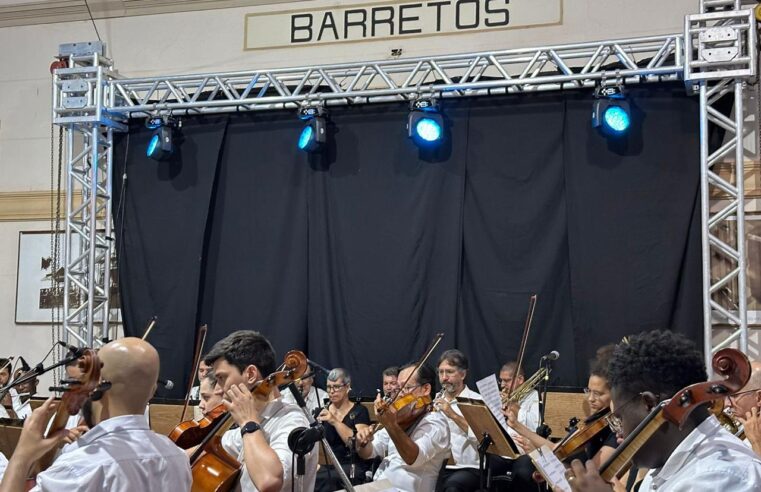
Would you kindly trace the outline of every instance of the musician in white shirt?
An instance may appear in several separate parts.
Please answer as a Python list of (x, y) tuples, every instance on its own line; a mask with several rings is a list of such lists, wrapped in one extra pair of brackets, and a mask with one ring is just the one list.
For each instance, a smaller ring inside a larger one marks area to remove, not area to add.
[[(169, 439), (150, 430), (143, 414), (146, 404), (155, 391), (159, 370), (159, 360), (157, 351), (146, 342), (136, 338), (123, 338), (107, 344), (97, 353), (102, 363), (101, 380), (111, 382), (110, 389), (105, 389), (100, 399), (92, 403), (97, 425), (76, 441), (66, 446), (51, 467), (37, 475), (34, 491), (86, 491), (107, 490), (111, 492), (131, 492), (137, 490), (148, 492), (189, 491), (191, 484), (191, 472), (186, 455)], [(43, 438), (46, 427), (58, 404), (51, 398), (31, 414), (25, 425), (0, 487), (0, 491), (5, 492), (26, 490), (25, 481), (28, 471), (45, 453), (64, 442), (72, 441), (82, 429), (65, 429)]]
[[(519, 402), (518, 421), (534, 432), (540, 424), (539, 396), (537, 391), (532, 390)], [(515, 374), (518, 364), (514, 361), (504, 363), (500, 371), (499, 376), (500, 387), (502, 391), (506, 391), (511, 388), (514, 390), (522, 385), (525, 381), (525, 374), (522, 366), (517, 375)], [(518, 433), (509, 427), (508, 431), (513, 439), (519, 437)], [(508, 410), (506, 406), (504, 410), (506, 419)]]
[[(268, 340), (258, 332), (242, 330), (234, 332), (216, 344), (205, 357), (206, 363), (211, 366), (216, 379), (217, 389), (221, 389), (225, 404), (238, 427), (227, 431), (222, 438), (223, 447), (244, 465), (238, 487), (243, 492), (271, 492), (276, 491), (291, 492), (294, 455), (288, 445), (288, 436), (296, 427), (309, 427), (309, 422), (301, 409), (284, 401), (276, 387), (266, 396), (251, 393), (255, 384), (276, 370), (275, 353)], [(303, 490), (312, 491), (314, 487), (318, 463), (318, 452), (314, 450), (306, 455), (305, 474), (303, 478)]]
[(469, 389), (465, 383), (468, 369), (468, 359), (461, 351), (454, 349), (445, 351), (440, 357), (438, 364), (438, 376), (442, 389), (441, 396), (434, 401), (435, 407), (446, 417), (450, 432), (450, 445), (453, 463), (441, 471), (436, 488), (437, 491), (450, 492), (473, 491), (478, 490), (480, 486), (478, 446), (478, 440), (468, 425), (459, 408), (456, 398), (460, 397), (481, 400), (480, 394)]
[[(311, 373), (305, 377), (300, 378), (296, 383), (297, 388), (299, 389), (305, 401), (307, 410), (314, 414), (316, 409), (321, 409), (324, 407), (324, 403), (328, 398), (327, 392), (314, 385), (314, 372)], [(282, 395), (284, 402), (294, 405), (298, 405), (293, 395), (289, 390)]]
[(727, 398), (725, 404), (725, 410), (737, 421), (742, 425), (745, 436), (744, 442), (754, 450), (757, 455), (761, 455), (761, 362), (755, 361), (751, 363), (752, 372), (749, 380), (744, 387), (737, 393)]
[[(748, 492), (761, 490), (761, 461), (755, 453), (720, 425), (704, 404), (694, 409), (681, 428), (666, 421), (633, 455), (633, 466), (650, 470), (640, 485), (639, 492), (712, 492), (717, 491)], [(610, 427), (624, 437), (628, 436), (662, 400), (668, 399), (687, 386), (706, 381), (707, 377), (702, 354), (689, 339), (672, 332), (655, 330), (630, 337), (616, 347), (609, 365), (609, 381), (611, 389), (613, 415), (609, 420)], [(586, 466), (578, 460), (574, 460), (566, 476), (575, 492), (612, 491), (612, 486), (602, 480), (593, 462), (588, 461)]]
[[(440, 412), (428, 412), (410, 429), (403, 429), (397, 421), (397, 412), (392, 405), (386, 409), (378, 394), (375, 404), (376, 413), (384, 428), (373, 435), (373, 428), (369, 427), (358, 431), (359, 454), (362, 459), (369, 459), (378, 456), (384, 458), (374, 476), (375, 481), (386, 479), (397, 489), (406, 492), (425, 492), (434, 490), (439, 472), (448, 456), (450, 440), (449, 429), (446, 419)], [(435, 383), (435, 373), (428, 365), (422, 365), (413, 375), (414, 365), (409, 365), (402, 368), (399, 374), (399, 382), (406, 383), (399, 391), (399, 398), (411, 394), (416, 397), (432, 396)]]

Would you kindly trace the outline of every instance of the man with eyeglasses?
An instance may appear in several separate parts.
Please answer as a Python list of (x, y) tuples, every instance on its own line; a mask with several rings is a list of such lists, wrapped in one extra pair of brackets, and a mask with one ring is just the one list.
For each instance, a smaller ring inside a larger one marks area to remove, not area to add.
[[(746, 446), (734, 436), (724, 429), (704, 405), (695, 409), (681, 428), (666, 422), (634, 453), (632, 460), (633, 466), (650, 470), (640, 485), (639, 492), (714, 491), (748, 492), (761, 490), (761, 460)], [(608, 423), (626, 437), (637, 427), (660, 402), (670, 398), (680, 390), (690, 385), (706, 381), (707, 377), (702, 354), (689, 339), (673, 332), (656, 330), (632, 336), (617, 346), (610, 361), (609, 369), (613, 414)], [(586, 465), (575, 459), (566, 475), (574, 492), (612, 491), (613, 487), (601, 478), (594, 463), (588, 461)]]
[(441, 396), (434, 402), (435, 407), (447, 418), (450, 434), (451, 451), (453, 464), (447, 466), (440, 472), (436, 490), (442, 492), (462, 492), (478, 490), (480, 486), (479, 473), (478, 439), (473, 433), (458, 407), (456, 397), (460, 397), (481, 400), (481, 396), (466, 386), (465, 381), (468, 369), (468, 359), (460, 350), (452, 349), (444, 352), (439, 359), (438, 368), (438, 375), (442, 388)]
[[(324, 404), (329, 397), (327, 393), (323, 390), (314, 385), (314, 372), (311, 373), (296, 381), (296, 385), (305, 401), (307, 410), (312, 414), (317, 413), (316, 410), (323, 408)], [(283, 401), (293, 405), (297, 405), (293, 394), (289, 391), (284, 391), (282, 397)]]
[(744, 388), (736, 394), (731, 396), (726, 399), (725, 406), (730, 416), (742, 424), (745, 437), (745, 442), (752, 447), (756, 454), (761, 455), (761, 362), (751, 362), (752, 373), (748, 382)]
[[(384, 428), (373, 435), (373, 428), (366, 428), (358, 432), (359, 454), (363, 459), (382, 457), (381, 463), (374, 476), (375, 481), (386, 479), (398, 490), (406, 492), (425, 492), (434, 490), (439, 472), (449, 453), (450, 435), (446, 418), (439, 412), (428, 412), (408, 429), (402, 429), (397, 420), (397, 412), (393, 406), (385, 408), (379, 394), (375, 403), (376, 414)], [(400, 399), (409, 394), (415, 397), (432, 397), (435, 383), (435, 374), (431, 366), (423, 365), (413, 374), (414, 364), (409, 364), (402, 367), (399, 374), (399, 381), (405, 385), (400, 388)]]

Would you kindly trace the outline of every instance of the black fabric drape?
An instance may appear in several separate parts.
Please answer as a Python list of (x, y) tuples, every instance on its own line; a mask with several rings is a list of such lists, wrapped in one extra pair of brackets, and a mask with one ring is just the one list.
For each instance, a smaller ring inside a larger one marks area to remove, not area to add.
[(125, 335), (141, 337), (151, 316), (158, 316), (158, 324), (150, 334), (149, 340), (159, 351), (161, 358), (161, 376), (175, 382), (174, 395), (184, 395), (193, 353), (200, 279), (204, 262), (203, 247), (210, 200), (227, 117), (186, 119), (180, 137), (175, 140), (176, 152), (169, 161), (157, 162), (146, 157), (145, 149), (152, 133), (140, 123), (132, 123), (129, 135), (119, 139), (114, 149), (114, 216), (120, 287)]
[(443, 347), (454, 347), (455, 311), (460, 262), (461, 228), (465, 154), (467, 147), (467, 110), (455, 104), (447, 106), (449, 145), (439, 156), (422, 156), (406, 135), (407, 109), (399, 106), (367, 106), (333, 111), (331, 119), (335, 124), (335, 157), (328, 170), (317, 170), (311, 174), (309, 201), (309, 356), (324, 365), (346, 367), (355, 374), (353, 386), (371, 396), (380, 382), (380, 373), (386, 366), (405, 363), (420, 357), (437, 332), (445, 333)]
[(296, 347), (323, 366), (347, 368), (353, 375), (353, 388), (369, 396), (380, 383), (380, 369), (418, 357), (437, 331), (446, 334), (440, 350), (458, 347), (471, 357), (471, 383), (516, 356), (531, 293), (538, 293), (537, 309), (526, 356), (526, 372), (533, 372), (540, 356), (553, 349), (562, 352), (551, 384), (581, 386), (586, 383), (587, 361), (597, 347), (643, 329), (674, 327), (701, 342), (700, 254), (698, 192), (697, 103), (674, 85), (631, 90), (635, 126), (624, 141), (610, 142), (589, 126), (592, 98), (576, 92), (445, 100), (442, 105), (447, 121), (447, 144), (439, 152), (420, 152), (406, 137), (407, 106), (392, 104), (330, 109), (330, 142), (325, 156), (309, 156), (295, 149), (301, 124), (290, 111), (185, 120), (180, 163), (156, 163), (143, 157), (148, 133), (138, 128), (120, 146), (117, 159), (130, 149), (120, 256), (120, 273), (127, 333), (139, 334), (147, 317), (158, 312), (161, 324), (154, 339), (175, 381), (187, 381), (195, 324), (210, 323), (209, 345), (235, 329), (257, 329), (268, 335), (279, 354)]

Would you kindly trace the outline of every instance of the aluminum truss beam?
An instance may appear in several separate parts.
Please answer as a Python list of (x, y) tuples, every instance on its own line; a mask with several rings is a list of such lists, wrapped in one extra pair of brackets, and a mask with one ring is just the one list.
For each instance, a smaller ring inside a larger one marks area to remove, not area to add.
[[(757, 31), (753, 10), (743, 9), (741, 0), (701, 0), (701, 13), (687, 16), (685, 20), (685, 41), (697, 49), (686, 52), (685, 80), (697, 83), (700, 99), (701, 195), (703, 278), (704, 350), (707, 367), (711, 367), (712, 354), (733, 344), (747, 353), (748, 343), (747, 298), (747, 258), (745, 244), (744, 152), (743, 138), (746, 134), (743, 94), (747, 81), (755, 81), (757, 74)], [(709, 149), (709, 132), (716, 128), (726, 131), (725, 142), (712, 153)], [(734, 162), (734, 173), (728, 180), (720, 176), (714, 166), (726, 159)], [(719, 101), (726, 95), (734, 98), (733, 117), (726, 116), (718, 109)], [(714, 211), (712, 195), (722, 196), (721, 208)]]
[(109, 81), (110, 98), (109, 111), (130, 116), (263, 110), (296, 107), (300, 104), (320, 103), (330, 105), (396, 101), (414, 98), (420, 94), (436, 94), (444, 97), (469, 96), (593, 87), (607, 78), (628, 83), (678, 79), (682, 76), (684, 54), (682, 34), (617, 40), (467, 54), (305, 67), (237, 72), (122, 79)]

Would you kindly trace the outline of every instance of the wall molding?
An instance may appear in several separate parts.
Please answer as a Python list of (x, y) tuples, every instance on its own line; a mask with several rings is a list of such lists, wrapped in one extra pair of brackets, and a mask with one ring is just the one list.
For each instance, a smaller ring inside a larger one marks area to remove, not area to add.
[[(20, 192), (12, 191), (7, 192), (0, 192), (0, 222), (44, 221), (51, 221), (51, 199), (53, 199), (55, 192), (47, 191), (24, 191)], [(61, 209), (62, 221), (65, 221), (65, 191), (61, 197)], [(76, 203), (81, 201), (81, 192), (75, 192)]]
[[(89, 0), (89, 6), (94, 20), (102, 19), (182, 12), (234, 8), (283, 3), (289, 2), (294, 0)], [(0, 5), (0, 28), (7, 27), (79, 21), (86, 21), (90, 19), (87, 6), (83, 0), (45, 0), (29, 1), (19, 0), (18, 4)]]

